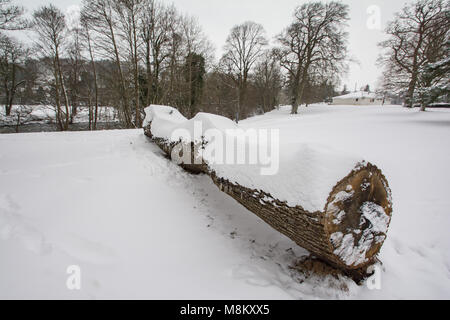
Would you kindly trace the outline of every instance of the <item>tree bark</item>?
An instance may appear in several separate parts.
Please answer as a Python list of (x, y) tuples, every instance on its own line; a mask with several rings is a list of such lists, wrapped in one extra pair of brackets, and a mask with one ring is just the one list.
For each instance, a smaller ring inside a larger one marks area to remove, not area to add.
[(135, 116), (135, 127), (138, 128), (142, 126), (142, 123), (140, 111), (140, 100), (139, 73), (139, 69), (138, 65), (139, 61), (138, 54), (138, 44), (137, 33), (136, 18), (133, 12), (132, 17), (132, 33), (133, 39), (132, 50), (133, 54), (134, 82)]
[(106, 14), (105, 15), (110, 33), (111, 42), (113, 47), (113, 50), (115, 58), (116, 65), (118, 69), (119, 81), (121, 94), (122, 106), (122, 113), (124, 117), (125, 123), (127, 127), (132, 127), (131, 111), (130, 110), (128, 96), (124, 76), (121, 64), (120, 55), (118, 50), (114, 28), (111, 21), (109, 19)]
[(90, 129), (96, 130), (97, 128), (98, 112), (98, 86), (97, 73), (93, 50), (92, 48), (90, 35), (88, 30), (85, 30), (87, 39), (88, 49), (90, 57), (92, 67), (93, 71), (94, 84), (95, 102), (95, 107), (93, 115), (93, 127)]
[(5, 112), (6, 116), (10, 116), (11, 112), (11, 107), (9, 103), (9, 94), (8, 81), (6, 77), (4, 81), (5, 100), (4, 102), (5, 106)]
[(147, 85), (147, 106), (149, 106), (152, 102), (152, 82), (153, 75), (152, 77), (151, 62), (151, 61), (150, 41), (146, 40), (146, 46), (145, 57), (146, 65)]
[(59, 130), (62, 131), (64, 130), (64, 127), (61, 116), (61, 107), (60, 96), (59, 87), (60, 85), (57, 67), (56, 57), (54, 57), (53, 62), (53, 68), (55, 83), (55, 94), (56, 114), (56, 119), (58, 126)]
[(55, 55), (57, 71), (60, 84), (60, 86), (63, 96), (64, 100), (65, 112), (65, 120), (63, 123), (63, 128), (64, 130), (68, 130), (69, 125), (70, 121), (70, 116), (69, 103), (67, 93), (64, 82), (62, 71), (61, 63), (59, 55), (59, 49), (56, 45)]
[(298, 94), (299, 84), (297, 79), (295, 79), (293, 85), (292, 83), (292, 88), (291, 101), (292, 107), (291, 114), (298, 114)]

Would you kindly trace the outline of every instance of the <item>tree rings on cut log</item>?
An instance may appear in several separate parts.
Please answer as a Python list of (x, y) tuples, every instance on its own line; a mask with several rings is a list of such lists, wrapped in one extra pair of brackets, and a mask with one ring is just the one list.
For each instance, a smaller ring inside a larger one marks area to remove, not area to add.
[(392, 210), (392, 202), (390, 190), (386, 179), (380, 170), (375, 166), (369, 163), (365, 163), (356, 168), (335, 186), (328, 199), (324, 217), (325, 221), (324, 225), (331, 249), (334, 254), (333, 264), (344, 265), (346, 269), (361, 269), (373, 263), (384, 242), (391, 218)]

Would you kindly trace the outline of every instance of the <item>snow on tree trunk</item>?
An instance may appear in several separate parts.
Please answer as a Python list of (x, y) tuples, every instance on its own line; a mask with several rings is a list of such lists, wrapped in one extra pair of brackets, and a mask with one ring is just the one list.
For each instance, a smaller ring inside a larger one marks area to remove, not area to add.
[[(176, 129), (192, 127), (191, 120), (185, 120), (175, 109), (168, 107), (152, 106), (146, 109), (147, 117), (144, 123), (145, 134), (155, 142), (170, 158), (174, 153), (175, 148), (182, 149), (179, 145), (183, 145), (192, 152), (189, 161), (178, 164), (191, 173), (204, 173), (210, 176), (219, 189), (227, 194), (274, 228), (325, 262), (343, 271), (358, 281), (365, 273), (367, 267), (374, 263), (385, 240), (392, 213), (392, 199), (387, 180), (377, 167), (364, 161), (358, 162), (345, 174), (334, 180), (327, 194), (321, 194), (325, 198), (318, 202), (299, 194), (298, 198), (303, 199), (303, 203), (296, 203), (283, 193), (277, 193), (278, 188), (271, 189), (269, 184), (252, 186), (243, 178), (237, 179), (231, 175), (227, 176), (227, 170), (221, 170), (204, 159), (199, 158), (197, 151), (205, 146), (205, 141), (188, 141), (180, 142), (170, 136)], [(302, 166), (292, 167), (292, 176), (303, 177), (295, 170), (301, 170)], [(306, 185), (312, 189), (317, 187), (312, 176)], [(213, 120), (204, 114), (200, 117), (204, 122)], [(331, 165), (340, 159), (327, 159)], [(171, 108), (157, 113), (156, 108)], [(255, 182), (265, 181), (253, 176)], [(292, 180), (301, 185), (304, 181)], [(329, 154), (324, 153), (322, 157), (329, 158)], [(292, 191), (296, 187), (288, 186)], [(320, 152), (315, 154), (316, 159)], [(247, 167), (243, 172), (249, 171)]]

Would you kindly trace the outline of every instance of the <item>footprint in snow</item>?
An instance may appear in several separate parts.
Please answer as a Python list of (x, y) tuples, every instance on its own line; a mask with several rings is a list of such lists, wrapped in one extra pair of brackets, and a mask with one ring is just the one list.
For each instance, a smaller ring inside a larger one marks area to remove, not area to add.
[(20, 206), (8, 195), (0, 195), (0, 238), (4, 240), (11, 240), (9, 239), (17, 240), (27, 249), (39, 255), (44, 255), (49, 253), (52, 251), (52, 247), (46, 240), (42, 233), (25, 220), (27, 219), (19, 214)]

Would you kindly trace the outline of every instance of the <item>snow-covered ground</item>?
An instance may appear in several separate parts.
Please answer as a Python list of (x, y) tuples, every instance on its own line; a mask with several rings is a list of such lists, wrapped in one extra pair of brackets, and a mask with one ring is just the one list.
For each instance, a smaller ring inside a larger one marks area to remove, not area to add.
[[(275, 231), (215, 187), (207, 176), (191, 176), (166, 159), (160, 150), (144, 136), (142, 130), (0, 135), (0, 298), (91, 298), (210, 299), (359, 298), (395, 299), (400, 298), (450, 298), (450, 202), (448, 182), (450, 178), (450, 110), (434, 110), (423, 112), (393, 106), (381, 107), (317, 106), (301, 108), (298, 116), (289, 115), (288, 107), (243, 121), (240, 125), (245, 128), (279, 128), (283, 143), (316, 143), (330, 145), (342, 151), (361, 155), (381, 168), (389, 181), (393, 193), (394, 211), (388, 236), (380, 255), (384, 270), (381, 277), (381, 290), (370, 290), (365, 286), (357, 286), (347, 278), (307, 277), (289, 268), (307, 252)], [(78, 265), (81, 269), (82, 289), (73, 291), (66, 289), (67, 266)]]

